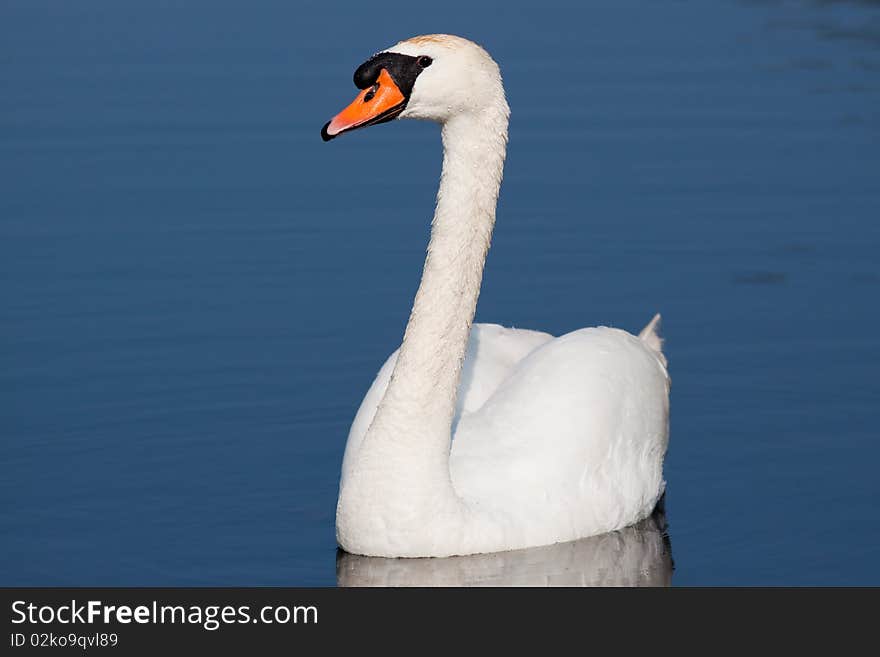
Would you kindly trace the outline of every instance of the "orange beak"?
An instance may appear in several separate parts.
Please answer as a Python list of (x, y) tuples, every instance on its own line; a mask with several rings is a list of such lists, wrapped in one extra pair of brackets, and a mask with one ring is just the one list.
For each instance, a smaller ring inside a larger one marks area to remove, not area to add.
[(374, 84), (361, 92), (349, 106), (344, 109), (322, 128), (321, 134), (324, 141), (328, 141), (347, 131), (392, 120), (405, 109), (407, 99), (395, 83), (388, 72), (383, 68)]

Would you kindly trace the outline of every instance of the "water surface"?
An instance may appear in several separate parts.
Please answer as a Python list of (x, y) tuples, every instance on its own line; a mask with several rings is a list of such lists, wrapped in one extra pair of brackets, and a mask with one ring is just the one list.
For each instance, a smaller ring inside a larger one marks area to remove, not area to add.
[[(0, 271), (3, 302), (0, 306), (0, 584), (14, 585), (333, 585), (338, 579), (332, 517), (347, 426), (379, 366), (400, 340), (420, 271), (441, 159), (437, 126), (398, 121), (323, 144), (318, 129), (355, 93), (350, 74), (371, 53), (413, 34), (452, 31), (482, 42), (501, 64), (513, 113), (506, 176), (477, 319), (561, 333), (599, 323), (638, 331), (658, 309), (663, 313), (673, 384), (666, 520), (674, 558), (673, 584), (880, 584), (878, 396), (880, 196), (880, 8), (876, 2), (613, 1), (580, 3), (412, 3), (228, 2), (5, 1), (0, 11)], [(583, 548), (572, 558), (587, 571), (596, 564)], [(548, 574), (563, 562), (545, 559)]]

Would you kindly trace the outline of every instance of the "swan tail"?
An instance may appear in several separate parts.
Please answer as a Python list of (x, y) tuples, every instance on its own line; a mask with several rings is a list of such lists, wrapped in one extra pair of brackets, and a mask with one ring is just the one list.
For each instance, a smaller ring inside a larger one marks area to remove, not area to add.
[(661, 321), (661, 316), (658, 312), (652, 319), (641, 331), (638, 336), (651, 350), (655, 352), (665, 369), (667, 365), (667, 360), (662, 352), (663, 340), (659, 333)]

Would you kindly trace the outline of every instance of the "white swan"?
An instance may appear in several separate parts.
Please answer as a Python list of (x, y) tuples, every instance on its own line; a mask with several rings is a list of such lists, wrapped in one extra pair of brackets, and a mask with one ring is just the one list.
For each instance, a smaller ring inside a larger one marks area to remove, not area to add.
[(397, 118), (428, 119), (442, 124), (443, 167), (424, 271), (401, 346), (385, 363), (363, 401), (350, 430), (342, 470), (336, 520), (337, 542), (347, 552), (382, 557), (439, 557), (510, 550), (568, 541), (623, 528), (650, 515), (664, 489), (662, 468), (668, 440), (668, 377), (657, 331), (659, 315), (637, 336), (607, 327), (581, 329), (555, 339), (546, 333), (472, 323), (493, 226), (506, 149), (509, 111), (497, 65), (479, 45), (449, 34), (414, 37), (374, 56), (358, 68), (353, 79), (362, 93), (321, 130), (325, 141), (353, 129)]

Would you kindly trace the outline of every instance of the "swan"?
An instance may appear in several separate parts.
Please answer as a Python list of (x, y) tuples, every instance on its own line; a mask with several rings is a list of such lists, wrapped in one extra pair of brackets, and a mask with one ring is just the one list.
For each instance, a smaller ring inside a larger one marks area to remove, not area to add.
[(350, 429), (343, 460), (336, 517), (336, 539), (342, 550), (360, 555), (386, 557), (441, 557), (506, 551), (565, 542), (618, 530), (650, 516), (665, 488), (663, 464), (668, 442), (669, 378), (658, 332), (659, 314), (636, 336), (614, 327), (583, 328), (556, 338), (544, 332), (472, 323), (493, 228), (507, 145), (509, 110), (498, 65), (481, 46), (451, 34), (412, 37), (372, 56), (354, 71), (354, 84), (361, 90), (354, 101), (321, 128), (325, 142), (352, 130), (400, 118), (430, 120), (442, 125), (443, 165), (423, 274), (400, 347), (383, 364), (362, 402)]

